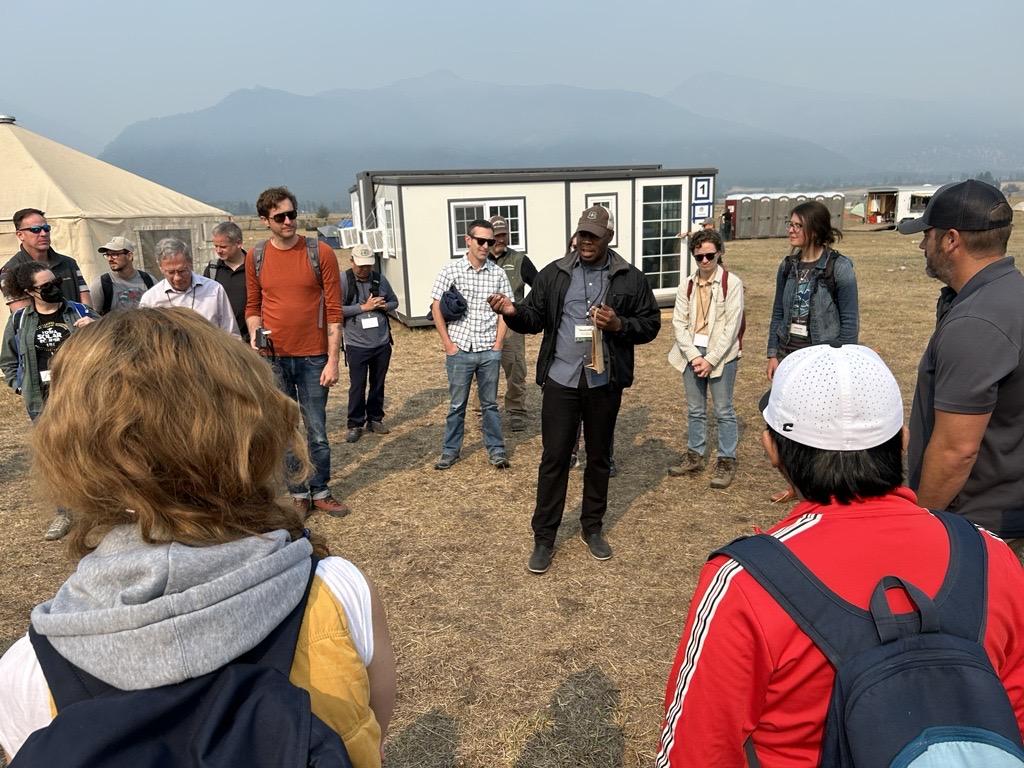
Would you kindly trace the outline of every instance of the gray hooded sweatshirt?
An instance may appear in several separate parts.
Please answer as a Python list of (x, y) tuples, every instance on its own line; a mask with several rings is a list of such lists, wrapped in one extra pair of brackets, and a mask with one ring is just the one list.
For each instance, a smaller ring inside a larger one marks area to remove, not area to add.
[(136, 526), (119, 526), (106, 535), (95, 551), (81, 559), (75, 572), (60, 588), (53, 599), (32, 609), (31, 624), (69, 661), (109, 685), (124, 690), (139, 690), (181, 682), (214, 671), (254, 647), (274, 629), (301, 600), (309, 577), (311, 546), (306, 538), (293, 542), (284, 530), (208, 547), (192, 547), (181, 544), (146, 544)]

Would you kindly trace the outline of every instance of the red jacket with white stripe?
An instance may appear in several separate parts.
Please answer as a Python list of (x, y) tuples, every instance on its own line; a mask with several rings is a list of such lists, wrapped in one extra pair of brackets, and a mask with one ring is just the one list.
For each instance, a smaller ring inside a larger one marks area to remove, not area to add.
[[(718, 555), (703, 567), (668, 683), (657, 768), (693, 766), (723, 768), (747, 766), (743, 748), (749, 737), (762, 768), (808, 768), (818, 765), (823, 727), (835, 673), (827, 660), (768, 593), (734, 561)], [(912, 490), (901, 488), (891, 494), (848, 505), (800, 504), (770, 531), (833, 591), (849, 602), (866, 609), (874, 586), (885, 575), (900, 575), (934, 597), (942, 584), (948, 562), (949, 542), (942, 523), (917, 504)], [(988, 566), (988, 603), (984, 647), (1007, 692), (1020, 725), (1024, 725), (1024, 570), (1012, 551), (1000, 540), (987, 534)], [(890, 591), (890, 605), (900, 613), (912, 608), (901, 591)]]

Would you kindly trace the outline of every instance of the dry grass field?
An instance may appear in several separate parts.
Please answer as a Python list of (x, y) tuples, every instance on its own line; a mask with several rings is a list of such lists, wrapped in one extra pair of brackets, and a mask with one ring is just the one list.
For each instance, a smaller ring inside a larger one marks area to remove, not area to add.
[[(786, 513), (766, 500), (782, 484), (762, 455), (758, 440), (762, 422), (754, 406), (766, 386), (763, 352), (777, 263), (787, 250), (783, 239), (729, 243), (726, 263), (747, 283), (747, 336), (735, 396), (742, 428), (738, 478), (729, 490), (709, 490), (710, 473), (690, 479), (669, 478), (666, 467), (679, 461), (685, 449), (685, 411), (680, 376), (665, 361), (671, 338), (670, 310), (664, 310), (660, 338), (639, 350), (636, 383), (624, 396), (615, 442), (619, 476), (611, 481), (606, 531), (616, 557), (604, 563), (593, 560), (577, 537), (581, 473), (573, 472), (564, 526), (552, 568), (546, 576), (531, 576), (524, 567), (532, 546), (529, 524), (540, 452), (540, 422), (508, 439), (513, 469), (499, 473), (488, 466), (473, 415), (469, 414), (463, 460), (447, 473), (431, 469), (440, 449), (447, 395), (442, 353), (434, 330), (398, 328), (386, 403), (391, 435), (367, 435), (355, 445), (345, 444), (345, 380), (332, 394), (329, 410), (334, 492), (355, 510), (344, 520), (315, 516), (310, 524), (329, 541), (332, 551), (353, 560), (374, 580), (386, 606), (398, 660), (399, 698), (386, 749), (389, 768), (513, 767), (599, 768), (649, 765), (656, 749), (665, 683), (698, 571), (708, 551), (755, 526), (767, 526)], [(72, 567), (61, 546), (41, 541), (48, 513), (33, 500), (27, 444), (28, 424), (20, 401), (6, 391), (0, 397), (0, 509), (4, 531), (0, 548), (0, 651), (25, 631), (30, 607), (50, 596)], [(879, 351), (900, 380), (909, 412), (916, 367), (932, 327), (939, 284), (925, 277), (917, 239), (886, 232), (850, 232), (839, 247), (855, 261), (860, 287), (861, 341)], [(1017, 229), (1010, 250), (1021, 254), (1024, 231)], [(539, 338), (528, 339), (528, 355), (535, 359)], [(539, 408), (540, 392), (532, 386), (530, 405)]]

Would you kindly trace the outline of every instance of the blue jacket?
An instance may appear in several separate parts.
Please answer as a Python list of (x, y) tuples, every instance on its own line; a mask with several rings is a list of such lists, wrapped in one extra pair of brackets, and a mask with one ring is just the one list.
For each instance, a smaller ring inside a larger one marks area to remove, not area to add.
[[(858, 344), (859, 324), (858, 294), (855, 272), (851, 260), (837, 251), (826, 248), (814, 268), (811, 279), (811, 295), (808, 327), (811, 344), (829, 343), (835, 341), (846, 344)], [(776, 288), (767, 343), (767, 358), (776, 357), (780, 348), (785, 346), (789, 340), (789, 333), (794, 295), (797, 287), (796, 270), (789, 266), (800, 258), (798, 253), (783, 260), (778, 269), (776, 279)], [(833, 272), (836, 290), (835, 302), (824, 277), (826, 266), (829, 258), (836, 259)]]

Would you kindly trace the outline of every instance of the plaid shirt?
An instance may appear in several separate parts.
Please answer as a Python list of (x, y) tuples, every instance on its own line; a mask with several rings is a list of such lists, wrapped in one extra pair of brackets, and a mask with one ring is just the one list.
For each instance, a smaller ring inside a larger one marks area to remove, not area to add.
[(434, 282), (431, 293), (432, 299), (439, 300), (444, 292), (454, 283), (467, 301), (467, 313), (459, 320), (447, 323), (448, 334), (452, 342), (462, 351), (475, 352), (491, 349), (495, 343), (497, 334), (498, 316), (487, 303), (487, 297), (497, 292), (511, 297), (512, 289), (504, 270), (489, 258), (479, 270), (474, 269), (467, 255), (456, 261), (450, 262), (442, 268)]

